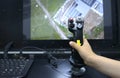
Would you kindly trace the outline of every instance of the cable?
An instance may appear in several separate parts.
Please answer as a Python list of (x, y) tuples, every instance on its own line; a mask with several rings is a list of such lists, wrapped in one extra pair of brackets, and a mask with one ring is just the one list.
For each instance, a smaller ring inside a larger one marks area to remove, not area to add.
[(53, 67), (57, 68), (58, 67), (57, 60), (59, 60), (50, 53), (48, 55), (48, 63), (50, 63)]
[(8, 43), (7, 44), (4, 49), (4, 59), (7, 59), (8, 58), (7, 54), (8, 56), (8, 52), (13, 44), (13, 41), (12, 41)]

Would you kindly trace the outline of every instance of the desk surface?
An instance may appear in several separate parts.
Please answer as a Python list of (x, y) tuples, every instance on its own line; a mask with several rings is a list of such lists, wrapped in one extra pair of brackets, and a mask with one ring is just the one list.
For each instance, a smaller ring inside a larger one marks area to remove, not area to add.
[[(71, 66), (68, 60), (69, 59), (61, 59), (57, 60), (57, 66), (58, 64), (57, 68), (56, 68), (50, 64), (49, 64), (47, 59), (35, 59), (34, 63), (31, 68), (27, 76), (27, 78), (74, 78), (72, 77), (71, 76), (69, 72), (71, 67)], [(86, 65), (86, 70), (87, 70), (83, 76), (81, 77), (78, 78), (108, 78), (108, 77), (99, 72), (94, 69), (90, 67), (87, 67)]]

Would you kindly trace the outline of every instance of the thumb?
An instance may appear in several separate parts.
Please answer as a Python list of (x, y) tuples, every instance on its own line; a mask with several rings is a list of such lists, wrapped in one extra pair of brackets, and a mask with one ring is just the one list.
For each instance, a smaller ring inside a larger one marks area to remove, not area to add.
[(80, 50), (78, 49), (82, 48), (76, 43), (72, 41), (70, 41), (69, 44), (70, 46), (78, 51)]

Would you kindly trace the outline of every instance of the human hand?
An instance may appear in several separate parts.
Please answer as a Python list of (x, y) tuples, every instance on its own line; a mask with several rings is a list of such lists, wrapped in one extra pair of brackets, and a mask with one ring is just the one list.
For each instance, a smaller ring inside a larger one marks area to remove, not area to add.
[(89, 60), (91, 58), (89, 57), (94, 57), (96, 55), (93, 51), (90, 45), (87, 40), (87, 39), (82, 40), (84, 41), (82, 46), (80, 46), (76, 43), (72, 41), (69, 42), (70, 46), (75, 49), (77, 50), (81, 57), (84, 61), (85, 62)]

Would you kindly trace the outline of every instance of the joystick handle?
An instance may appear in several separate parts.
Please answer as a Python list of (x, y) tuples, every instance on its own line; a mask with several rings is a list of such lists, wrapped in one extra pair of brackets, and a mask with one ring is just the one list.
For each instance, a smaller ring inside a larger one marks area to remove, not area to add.
[[(73, 39), (78, 45), (82, 46), (83, 44), (83, 30), (84, 22), (83, 18), (79, 17), (78, 18), (74, 18), (76, 19), (72, 18), (68, 19), (68, 27), (69, 31), (73, 33)], [(71, 50), (72, 52), (70, 59), (71, 63), (76, 66), (82, 67), (84, 64), (84, 63), (78, 52), (74, 49)]]
[[(69, 31), (73, 33), (73, 40), (80, 46), (84, 45), (83, 44), (83, 30), (84, 22), (83, 18), (79, 17), (78, 18), (74, 18), (76, 19), (72, 18), (68, 19), (68, 27)], [(72, 66), (72, 75), (75, 76), (82, 76), (85, 72), (86, 70), (84, 66), (85, 65), (83, 59), (82, 59), (77, 51), (78, 50), (76, 50), (72, 48), (71, 51), (72, 52), (70, 58), (70, 62)]]

